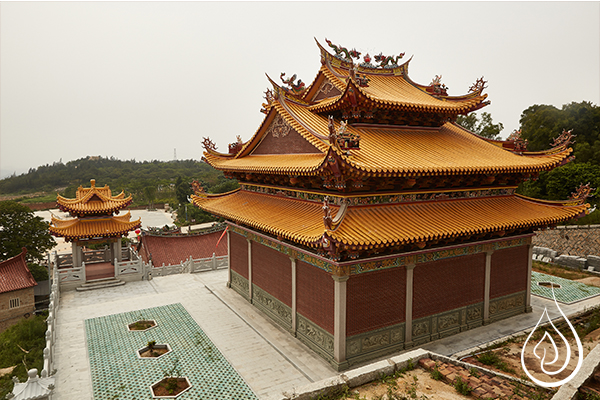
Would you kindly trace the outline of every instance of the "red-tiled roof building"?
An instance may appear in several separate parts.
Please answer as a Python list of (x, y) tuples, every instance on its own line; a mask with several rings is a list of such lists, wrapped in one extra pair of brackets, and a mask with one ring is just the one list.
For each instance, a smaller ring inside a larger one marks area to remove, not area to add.
[(334, 55), (320, 45), (321, 67), (310, 86), (281, 74), (282, 86), (272, 81), (262, 111), (267, 115), (255, 134), (245, 144), (240, 138), (229, 146), (229, 153), (218, 153), (213, 143), (206, 138), (204, 158), (208, 163), (241, 183), (241, 189), (226, 194), (208, 195), (199, 190), (192, 198), (195, 205), (229, 221), (230, 286), (339, 369), (530, 310), (531, 238), (535, 230), (560, 223), (586, 213), (585, 195), (563, 202), (547, 202), (516, 195), (517, 184), (568, 162), (572, 153), (568, 133), (544, 152), (527, 152), (526, 143), (516, 135), (505, 142), (484, 139), (454, 123), (458, 117), (488, 105), (484, 79), (478, 79), (465, 95), (451, 97), (437, 75), (428, 86), (415, 83), (408, 77), (409, 60), (401, 64), (402, 54), (392, 57), (377, 55), (375, 65), (368, 54), (359, 62), (359, 52), (328, 43)]
[(4, 330), (8, 327), (18, 322), (21, 318), (31, 316), (35, 308), (34, 288), (37, 284), (27, 266), (25, 256), (27, 251), (25, 247), (19, 255), (18, 255), (7, 260), (0, 262), (0, 331)]

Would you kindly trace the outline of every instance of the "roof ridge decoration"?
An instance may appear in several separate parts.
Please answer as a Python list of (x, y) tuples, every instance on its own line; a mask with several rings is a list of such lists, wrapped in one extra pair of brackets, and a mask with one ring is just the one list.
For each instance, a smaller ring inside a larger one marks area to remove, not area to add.
[(329, 140), (331, 146), (335, 146), (339, 148), (345, 155), (350, 155), (349, 150), (360, 150), (360, 135), (355, 133), (348, 132), (347, 127), (348, 121), (340, 121), (340, 125), (336, 133), (334, 122), (334, 117), (330, 115), (328, 118)]
[(523, 139), (522, 136), (522, 131), (520, 130), (516, 130), (516, 129), (507, 137), (507, 141), (512, 143), (514, 147), (513, 146), (513, 151), (515, 152), (522, 153), (527, 151), (527, 149), (528, 141)]
[(339, 46), (334, 45), (331, 41), (325, 38), (326, 43), (334, 50), (335, 54), (334, 56), (339, 59), (353, 64), (352, 58), (360, 59), (360, 54), (354, 47), (352, 50), (348, 51), (345, 47)]
[(482, 77), (477, 79), (473, 85), (468, 89), (468, 93), (476, 93), (480, 94), (486, 87), (487, 81), (485, 81), (483, 75)]
[(290, 78), (284, 79), (286, 73), (282, 72), (280, 75), (280, 79), (284, 84), (290, 87), (282, 87), (283, 90), (287, 92), (291, 91), (294, 95), (298, 96), (302, 96), (306, 90), (305, 83), (299, 78), (297, 83), (294, 83), (298, 75), (294, 74)]
[(557, 137), (553, 139), (552, 148), (554, 148), (561, 147), (570, 145), (575, 143), (575, 142), (574, 138), (578, 135), (573, 135), (572, 133), (572, 129), (567, 131), (563, 129), (562, 133)]
[[(397, 56), (385, 56), (381, 51), (379, 55), (375, 55), (375, 59), (379, 64), (377, 67), (385, 69), (391, 69), (396, 68), (400, 65), (398, 65), (398, 61), (404, 57), (405, 53), (401, 53)], [(366, 60), (365, 58), (365, 62), (367, 62)]]
[(576, 205), (580, 205), (584, 203), (588, 197), (593, 197), (589, 194), (596, 188), (592, 188), (590, 187), (590, 183), (589, 181), (586, 185), (582, 184), (577, 188), (575, 192), (571, 193), (569, 200), (576, 200)]
[(446, 85), (441, 82), (442, 75), (435, 75), (435, 77), (433, 78), (431, 83), (426, 87), (426, 91), (431, 94), (435, 96), (448, 96), (447, 91), (449, 89)]

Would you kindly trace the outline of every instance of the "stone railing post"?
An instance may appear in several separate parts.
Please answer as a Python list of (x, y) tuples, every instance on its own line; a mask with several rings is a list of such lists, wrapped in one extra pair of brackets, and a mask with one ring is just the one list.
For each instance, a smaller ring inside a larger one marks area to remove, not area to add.
[(85, 265), (85, 262), (82, 262), (81, 265), (83, 281), (85, 283), (87, 281)]
[(217, 269), (216, 257), (215, 253), (213, 253), (212, 258), (212, 269), (215, 270)]

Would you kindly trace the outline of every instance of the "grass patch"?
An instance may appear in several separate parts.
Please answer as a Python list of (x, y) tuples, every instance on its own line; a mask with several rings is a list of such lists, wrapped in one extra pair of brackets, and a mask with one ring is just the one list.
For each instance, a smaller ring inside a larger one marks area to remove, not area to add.
[(37, 368), (40, 374), (43, 368), (43, 350), (45, 346), (45, 333), (47, 329), (47, 325), (45, 321), (46, 316), (38, 315), (21, 321), (0, 334), (0, 368), (16, 366), (13, 373), (0, 377), (0, 398), (11, 392), (13, 387), (12, 376), (17, 376), (21, 382), (27, 381), (27, 371), (32, 368)]
[(476, 357), (478, 361), (485, 365), (492, 366), (501, 371), (509, 373), (516, 373), (516, 371), (505, 362), (501, 358), (498, 354), (492, 351), (488, 351), (483, 353)]
[(544, 273), (550, 275), (560, 277), (565, 279), (574, 280), (586, 278), (595, 275), (589, 272), (585, 271), (573, 270), (569, 269), (559, 266), (545, 263), (537, 261), (533, 261), (532, 267), (532, 271)]
[(459, 376), (458, 376), (453, 386), (457, 392), (465, 396), (469, 396), (472, 391), (472, 389), (468, 384), (467, 382), (463, 381), (461, 377)]

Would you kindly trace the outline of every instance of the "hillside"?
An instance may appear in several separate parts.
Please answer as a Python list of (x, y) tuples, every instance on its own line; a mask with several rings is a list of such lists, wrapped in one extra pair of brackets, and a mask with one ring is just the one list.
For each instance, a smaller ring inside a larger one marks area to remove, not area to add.
[(69, 197), (74, 197), (76, 189), (81, 185), (89, 187), (90, 179), (95, 179), (98, 186), (109, 184), (114, 194), (123, 191), (134, 195), (134, 204), (142, 204), (150, 202), (174, 202), (177, 198), (175, 187), (177, 183), (188, 191), (191, 180), (197, 180), (210, 192), (221, 192), (237, 188), (237, 183), (224, 177), (223, 173), (202, 162), (188, 160), (164, 162), (160, 161), (149, 161), (138, 162), (134, 160), (124, 161), (113, 158), (89, 157), (65, 163), (58, 163), (32, 168), (27, 173), (0, 180), (0, 195), (5, 199), (12, 198), (24, 202), (56, 200), (56, 193)]

